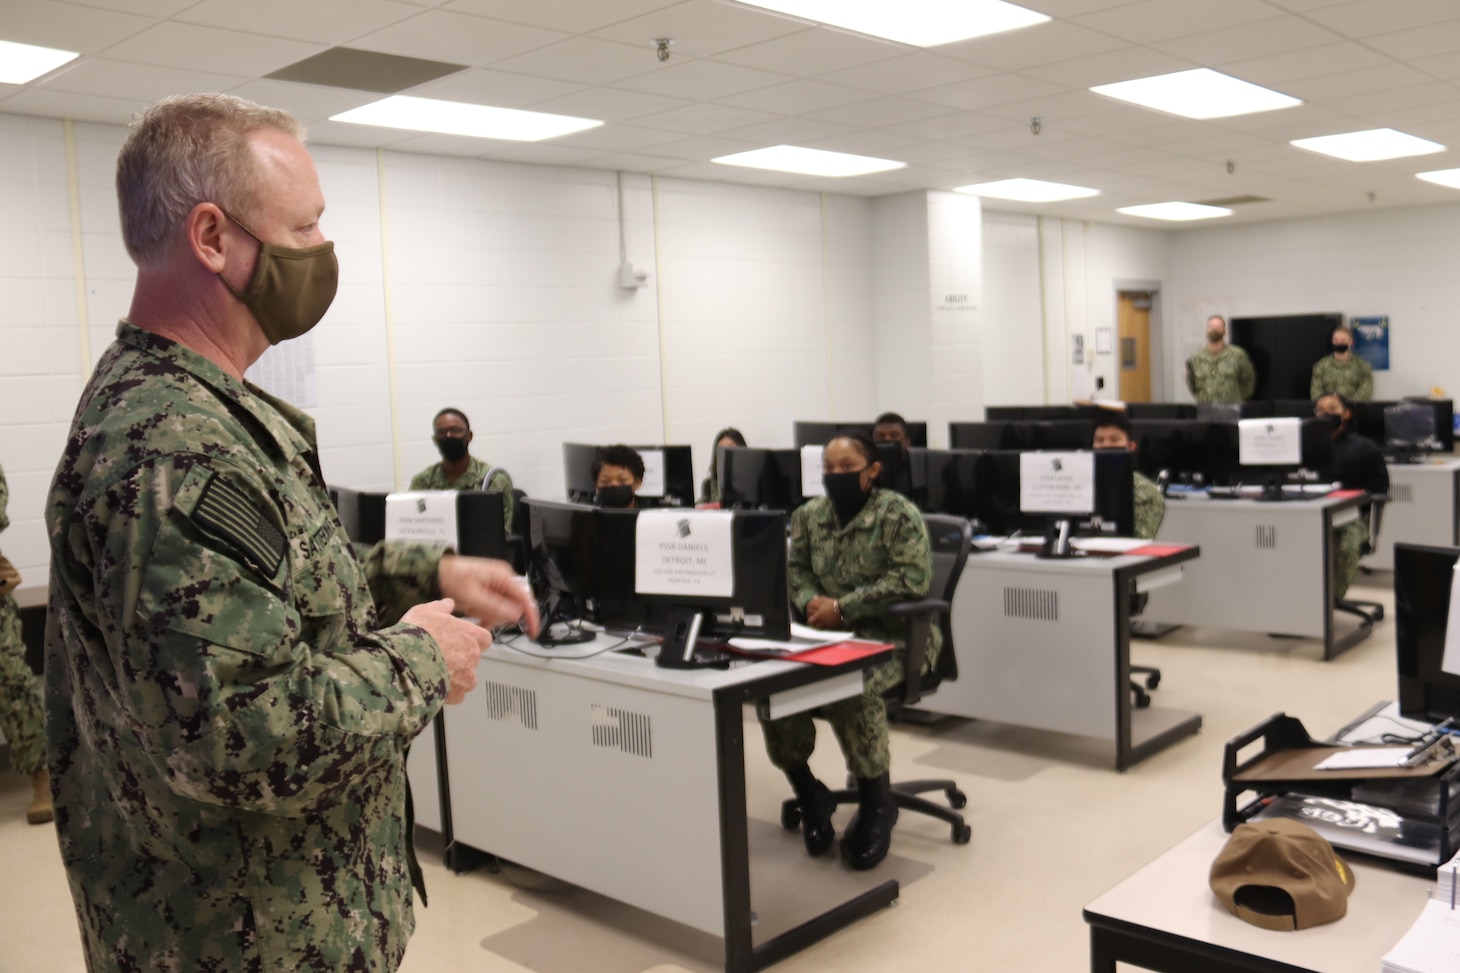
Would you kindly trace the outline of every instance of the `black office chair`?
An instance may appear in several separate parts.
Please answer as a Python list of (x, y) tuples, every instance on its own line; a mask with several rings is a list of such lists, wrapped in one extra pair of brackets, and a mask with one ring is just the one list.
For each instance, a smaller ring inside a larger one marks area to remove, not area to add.
[[(1379, 602), (1346, 598), (1336, 602), (1335, 609), (1359, 617), (1368, 627), (1385, 618), (1384, 606)], [(1384, 507), (1390, 498), (1386, 495), (1372, 495), (1367, 511), (1369, 530), (1369, 539), (1362, 544), (1360, 550), (1361, 557), (1372, 553), (1377, 547)]]
[[(936, 618), (944, 636), (942, 648), (932, 670), (889, 689), (883, 695), (890, 719), (935, 691), (944, 679), (955, 680), (958, 676), (950, 622), (951, 600), (972, 545), (972, 528), (968, 521), (958, 517), (924, 513), (931, 543), (933, 575), (929, 589), (942, 597), (892, 604), (887, 611), (908, 620), (905, 672), (922, 673), (930, 628)], [(891, 786), (893, 798), (899, 809), (925, 814), (949, 823), (954, 844), (968, 844), (972, 829), (956, 811), (966, 806), (967, 799), (954, 780), (895, 781)], [(800, 803), (792, 797), (782, 803), (781, 823), (788, 830), (795, 830), (801, 823)], [(858, 791), (853, 787), (830, 792), (838, 805), (858, 803)], [(951, 809), (918, 796), (932, 791), (942, 791)]]

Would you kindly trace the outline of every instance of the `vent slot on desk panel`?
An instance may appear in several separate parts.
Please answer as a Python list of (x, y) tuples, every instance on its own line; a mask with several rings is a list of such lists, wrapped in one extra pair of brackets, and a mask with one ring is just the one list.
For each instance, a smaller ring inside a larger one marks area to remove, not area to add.
[(1011, 618), (1019, 618), (1043, 621), (1058, 621), (1058, 591), (1009, 587), (1004, 587), (1004, 616)]
[(488, 716), (494, 721), (516, 723), (527, 729), (535, 730), (538, 728), (536, 695), (533, 691), (488, 680), (485, 684)]
[(1275, 525), (1258, 525), (1255, 529), (1255, 547), (1259, 549), (1270, 550), (1277, 548), (1277, 531)]
[(590, 719), (593, 745), (601, 747), (620, 750), (628, 754), (648, 758), (652, 758), (652, 735), (651, 720), (649, 716), (599, 704), (591, 704)]
[(1409, 503), (1413, 503), (1413, 484), (1407, 483), (1390, 483), (1389, 496), (1390, 502)]

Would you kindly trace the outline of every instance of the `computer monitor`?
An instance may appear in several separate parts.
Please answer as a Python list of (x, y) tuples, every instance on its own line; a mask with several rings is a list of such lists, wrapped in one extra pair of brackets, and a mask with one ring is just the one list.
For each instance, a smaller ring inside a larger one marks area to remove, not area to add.
[(586, 505), (525, 498), (529, 536), (529, 578), (540, 607), (543, 629), (538, 641), (546, 646), (590, 639), (565, 631), (563, 627), (587, 616), (594, 563), (593, 524), (595, 508)]
[[(872, 439), (874, 430), (874, 421), (860, 421), (832, 422), (798, 420), (793, 423), (793, 442), (796, 449), (809, 445), (824, 445), (839, 432), (860, 431)], [(927, 423), (923, 421), (907, 421), (906, 425), (911, 446), (927, 447)]]
[(502, 493), (498, 491), (458, 491), (456, 503), (457, 531), (458, 538), (457, 551), (463, 555), (501, 559), (508, 557), (506, 537), (507, 533)]
[(1007, 406), (991, 405), (985, 407), (985, 420), (990, 421), (1010, 420), (1015, 421), (1056, 421), (1091, 418), (1098, 407), (1087, 405), (1062, 404), (1060, 405), (1035, 405)]
[(1054, 451), (1089, 450), (1093, 441), (1095, 422), (1091, 417), (1059, 420), (1039, 421), (1032, 424), (1032, 443), (1021, 448)]
[(727, 447), (717, 451), (718, 475), (722, 509), (761, 509), (791, 511), (803, 504), (800, 451), (793, 449), (776, 450), (741, 447)]
[(1045, 530), (1055, 521), (1069, 519), (1077, 531), (1125, 536), (1134, 536), (1134, 461), (1130, 451), (1102, 450), (1093, 452), (1094, 501), (1087, 513), (1075, 513), (1025, 509), (1021, 500), (1022, 468), (1025, 456), (1053, 458), (1062, 454), (1033, 452), (991, 451), (983, 453), (978, 472), (978, 489), (980, 500), (977, 517), (992, 534), (1000, 535), (1020, 531)]
[(572, 502), (591, 503), (596, 492), (596, 482), (593, 471), (598, 449), (595, 445), (572, 443), (563, 443), (564, 484), (567, 498)]
[(979, 471), (983, 452), (978, 450), (957, 449), (953, 450), (919, 450), (914, 453), (922, 462), (926, 496), (922, 509), (926, 512), (960, 516), (970, 520), (978, 518), (980, 511)]
[[(646, 471), (644, 486), (636, 495), (639, 499), (639, 506), (689, 507), (694, 505), (696, 494), (696, 480), (691, 447), (686, 445), (631, 445), (645, 461)], [(662, 480), (656, 480), (654, 475), (655, 465), (662, 471)]]
[(1140, 420), (1177, 420), (1186, 419), (1193, 420), (1197, 418), (1197, 411), (1195, 405), (1187, 403), (1166, 403), (1130, 402), (1125, 405), (1126, 414), (1132, 422)]
[(1176, 482), (1205, 482), (1207, 478), (1207, 440), (1210, 423), (1192, 419), (1140, 419), (1131, 421), (1131, 436), (1138, 446), (1135, 456), (1136, 468), (1153, 479), (1165, 472)]
[(1393, 455), (1402, 459), (1425, 453), (1440, 451), (1441, 446), (1437, 433), (1437, 419), (1436, 410), (1431, 402), (1407, 400), (1384, 408), (1384, 438), (1383, 447), (1387, 455)]
[(348, 538), (356, 544), (373, 545), (383, 540), (385, 533), (385, 514), (387, 493), (382, 491), (362, 491), (344, 487), (330, 487), (329, 491)]
[[(1196, 418), (1211, 422), (1235, 422), (1243, 419), (1268, 417), (1271, 413), (1271, 403), (1263, 401), (1247, 401), (1236, 403), (1199, 403), (1195, 406), (1197, 413)], [(1312, 415), (1311, 406), (1306, 414)]]
[(949, 441), (951, 449), (960, 450), (992, 450), (1016, 448), (1014, 429), (1014, 423), (1009, 420), (990, 420), (981, 422), (951, 422), (949, 426)]
[(1315, 401), (1307, 399), (1280, 399), (1271, 401), (1269, 413), (1272, 417), (1287, 417), (1304, 418), (1315, 414)]
[(1460, 549), (1396, 543), (1394, 549), (1395, 632), (1399, 706), (1401, 715), (1434, 723), (1460, 715), (1460, 677), (1442, 670), (1455, 565), (1460, 556)]
[(1300, 474), (1313, 475), (1328, 468), (1334, 427), (1333, 421), (1325, 417), (1291, 418), (1242, 419), (1238, 424), (1238, 458), (1244, 482), (1263, 482), (1265, 499), (1281, 499), (1281, 484), (1284, 479)]

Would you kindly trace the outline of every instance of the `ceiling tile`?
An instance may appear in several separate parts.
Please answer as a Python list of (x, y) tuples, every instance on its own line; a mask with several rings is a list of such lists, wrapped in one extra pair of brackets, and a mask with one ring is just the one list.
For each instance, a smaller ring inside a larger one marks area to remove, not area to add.
[(818, 80), (884, 94), (900, 94), (995, 74), (994, 68), (972, 64), (929, 52), (916, 52), (821, 75)]
[(795, 80), (723, 98), (721, 102), (738, 107), (794, 115), (845, 105), (867, 98), (866, 92), (844, 86), (808, 80)]
[(592, 163), (607, 154), (600, 150), (592, 150), (557, 144), (556, 142), (537, 142), (535, 143), (517, 143), (490, 153), (491, 158), (507, 161), (530, 164), (556, 166), (587, 166), (592, 167)]
[(48, 91), (32, 88), (26, 88), (0, 102), (0, 108), (7, 112), (103, 123), (124, 125), (130, 122), (134, 114), (141, 112), (149, 103), (141, 99), (121, 99)]
[(1460, 52), (1456, 53), (1416, 59), (1409, 62), (1410, 66), (1434, 77), (1452, 81), (1460, 77)]
[(629, 44), (648, 45), (658, 38), (672, 38), (671, 61), (680, 56), (706, 57), (789, 34), (814, 29), (805, 23), (787, 18), (768, 16), (763, 12), (714, 0), (688, 0), (592, 32), (593, 36)]
[(1383, 55), (1362, 45), (1346, 41), (1341, 43), (1326, 45), (1230, 63), (1223, 66), (1223, 70), (1250, 82), (1267, 86), (1281, 85), (1296, 79), (1310, 78), (1389, 63)]
[(1369, 91), (1379, 91), (1421, 84), (1429, 80), (1425, 75), (1402, 64), (1388, 63), (1320, 77), (1297, 79), (1287, 83), (1284, 93), (1322, 105), (1325, 99)]
[(88, 54), (99, 53), (111, 45), (143, 31), (156, 22), (152, 17), (82, 7), (53, 0), (6, 0), (0, 7), (0, 37), (10, 41), (46, 46)]
[(1097, 85), (1169, 73), (1200, 66), (1192, 62), (1146, 48), (1131, 47), (1028, 69), (1023, 74), (1056, 84), (1083, 89)]
[(1335, 33), (1298, 16), (1282, 16), (1257, 22), (1192, 34), (1151, 44), (1157, 50), (1207, 66), (1215, 67), (1276, 54), (1289, 55), (1295, 51), (1342, 42), (1343, 38)]
[(653, 50), (585, 37), (573, 37), (563, 41), (519, 55), (495, 62), (493, 66), (498, 70), (595, 85), (601, 85), (653, 70), (657, 65)]
[(897, 123), (933, 117), (950, 113), (948, 108), (905, 98), (889, 97), (808, 113), (808, 117), (839, 124), (870, 128), (887, 126), (896, 130)]
[(635, 124), (646, 128), (659, 129), (690, 135), (703, 135), (767, 121), (777, 117), (771, 114), (709, 103), (697, 103), (635, 118)]
[(670, 142), (656, 146), (652, 154), (694, 161), (706, 160), (716, 157), (752, 150), (763, 146), (752, 141), (727, 139), (720, 137), (698, 137)]
[(985, 114), (972, 112), (950, 112), (926, 118), (888, 124), (886, 130), (903, 135), (938, 141), (945, 140), (961, 140), (973, 137), (985, 132), (1002, 130), (1011, 126), (1009, 120)]
[(847, 127), (805, 118), (788, 118), (769, 120), (750, 125), (718, 131), (722, 137), (757, 142), (765, 145), (788, 144), (813, 147), (810, 142), (819, 138), (827, 138), (845, 134), (850, 131)]
[(584, 2), (580, 0), (453, 0), (445, 9), (576, 34), (595, 31), (674, 4), (673, 0), (620, 0)]
[(635, 126), (617, 125), (606, 125), (570, 134), (554, 139), (553, 143), (581, 148), (620, 153), (646, 149), (679, 139), (683, 136), (675, 132)]
[(598, 87), (594, 87), (532, 104), (535, 110), (599, 119), (610, 123), (635, 118), (689, 104), (685, 99)]
[(713, 60), (693, 60), (651, 68), (647, 73), (616, 83), (614, 87), (642, 92), (700, 100), (722, 99), (738, 94), (787, 82), (788, 76)]
[(355, 38), (347, 45), (353, 48), (478, 67), (567, 39), (568, 35), (558, 32), (438, 10), (420, 12), (409, 19)]
[(880, 157), (894, 157), (903, 151), (906, 146), (917, 144), (919, 139), (890, 132), (873, 130), (858, 130), (828, 137), (808, 139), (801, 143), (808, 147)]
[(255, 77), (264, 75), (325, 50), (325, 46), (246, 33), (165, 21), (108, 49), (106, 53), (109, 58), (202, 71), (211, 71)]
[[(246, 4), (232, 0), (205, 0), (176, 15), (174, 19), (179, 22), (282, 37), (295, 40), (332, 45), (340, 45), (366, 31), (373, 30), (418, 14), (414, 9), (388, 0), (310, 0), (306, 4), (295, 0), (247, 0)], [(442, 60), (441, 56), (427, 59)]]
[(820, 27), (762, 42), (720, 55), (717, 60), (749, 67), (807, 77), (869, 64), (903, 55), (909, 50), (906, 46), (824, 27)]
[(1143, 44), (1267, 19), (1273, 16), (1272, 7), (1263, 0), (1223, 0), (1217, 3), (1170, 2), (1166, 0), (1141, 0), (1118, 7), (1073, 18), (1075, 23), (1137, 44)]
[(133, 63), (94, 57), (80, 59), (50, 75), (34, 85), (37, 89), (95, 95), (101, 97), (137, 99), (148, 103), (179, 92), (208, 91), (226, 91), (243, 83), (247, 78)]
[[(1396, 59), (1407, 61), (1416, 58), (1460, 54), (1460, 19), (1449, 21), (1375, 36), (1368, 39), (1367, 43), (1374, 48)], [(1456, 12), (1460, 15), (1460, 5), (1456, 5)]]
[(1002, 73), (993, 76), (919, 91), (908, 97), (960, 110), (974, 110), (1005, 103), (1061, 94), (1067, 90), (1064, 86), (1013, 74)]
[(1313, 20), (1351, 38), (1365, 38), (1413, 27), (1419, 27), (1451, 20), (1457, 15), (1453, 0), (1406, 0), (1398, 4), (1391, 0), (1361, 0), (1335, 5), (1312, 11), (1306, 14)]
[(60, 0), (66, 6), (82, 8), (85, 10), (106, 10), (148, 17), (169, 17), (192, 6), (198, 0)]
[(310, 144), (373, 148), (387, 147), (416, 137), (417, 133), (397, 129), (330, 121), (313, 122), (309, 127)]
[(1409, 87), (1359, 92), (1355, 94), (1327, 99), (1325, 106), (1339, 112), (1358, 115), (1395, 116), (1406, 109), (1440, 105), (1453, 112), (1460, 113), (1460, 92), (1453, 85), (1438, 81)]
[(379, 96), (375, 93), (265, 79), (260, 79), (229, 89), (229, 93), (263, 104), (285, 109), (311, 125), (311, 133), (315, 130), (316, 124), (327, 120), (330, 116), (377, 100)]
[(1060, 61), (1106, 53), (1128, 47), (1124, 40), (1065, 21), (1055, 21), (1028, 28), (941, 46), (936, 49), (939, 55), (955, 58), (1006, 71), (1016, 71)]
[(469, 69), (413, 88), (408, 93), (416, 96), (502, 107), (521, 108), (591, 89), (576, 82), (559, 81), (485, 69)]

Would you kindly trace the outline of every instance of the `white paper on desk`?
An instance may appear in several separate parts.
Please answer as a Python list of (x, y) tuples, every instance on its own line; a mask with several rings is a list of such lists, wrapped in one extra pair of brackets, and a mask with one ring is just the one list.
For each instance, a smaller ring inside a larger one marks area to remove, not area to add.
[(839, 639), (827, 641), (810, 642), (797, 640), (788, 641), (735, 637), (727, 641), (731, 647), (745, 651), (776, 652), (792, 655), (797, 653), (840, 643), (845, 640)]
[(732, 534), (734, 514), (728, 511), (693, 511), (661, 509), (640, 511), (636, 523), (635, 587), (636, 594), (677, 595), (699, 597), (728, 598), (734, 596), (734, 572)]
[(827, 641), (838, 642), (850, 640), (856, 637), (854, 632), (848, 631), (836, 631), (817, 629), (799, 622), (792, 622), (790, 627), (793, 639), (809, 642), (823, 642)]
[(1402, 767), (1412, 750), (1407, 747), (1363, 747), (1333, 753), (1315, 766), (1314, 770), (1390, 769)]
[(801, 448), (801, 465), (802, 493), (803, 497), (812, 497), (821, 496), (825, 494), (822, 478), (822, 463), (823, 445), (808, 445)]
[(1457, 562), (1452, 578), (1449, 609), (1447, 619), (1444, 648), (1441, 665), (1442, 671), (1454, 675), (1460, 675), (1460, 562)]
[(1302, 463), (1301, 438), (1301, 419), (1293, 417), (1281, 417), (1262, 419), (1239, 419), (1239, 463), (1244, 466), (1273, 465), (1296, 465)]
[(391, 541), (443, 544), (455, 548), (458, 543), (457, 516), (457, 491), (444, 490), (391, 493), (387, 495), (384, 539)]
[(1077, 550), (1081, 550), (1101, 553), (1121, 554), (1152, 543), (1147, 540), (1135, 538), (1113, 537), (1074, 538), (1071, 543)]
[(1460, 910), (1452, 909), (1449, 900), (1430, 899), (1411, 928), (1399, 942), (1382, 960), (1384, 971), (1403, 971), (1407, 973), (1453, 973), (1460, 968)]

